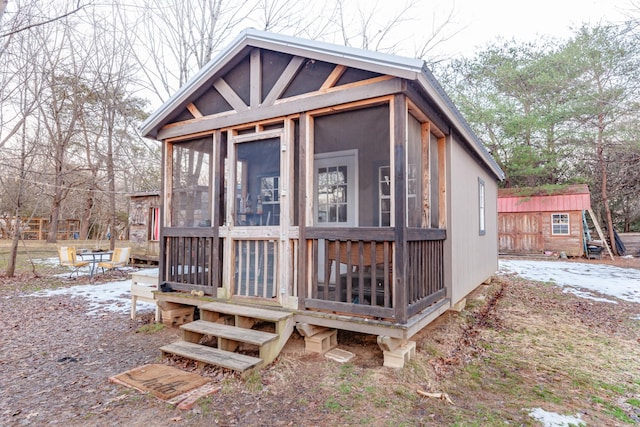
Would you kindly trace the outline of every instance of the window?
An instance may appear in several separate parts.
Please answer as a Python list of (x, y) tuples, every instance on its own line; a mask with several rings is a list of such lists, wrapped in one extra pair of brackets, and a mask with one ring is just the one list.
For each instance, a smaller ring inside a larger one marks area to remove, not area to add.
[(478, 184), (479, 218), (479, 235), (485, 235), (486, 231), (485, 203), (485, 184), (482, 179), (478, 178)]
[(161, 210), (157, 207), (151, 207), (149, 213), (149, 219), (150, 217), (149, 226), (149, 231), (148, 229), (149, 240), (154, 241), (159, 241), (160, 217), (159, 211)]
[(316, 225), (323, 226), (338, 226), (353, 227), (358, 226), (358, 219), (356, 214), (358, 210), (357, 205), (358, 178), (357, 163), (358, 154), (357, 150), (347, 150), (335, 152), (315, 154), (315, 185), (316, 189), (315, 218)]
[(565, 213), (559, 214), (552, 214), (552, 235), (570, 235), (569, 226), (569, 215)]

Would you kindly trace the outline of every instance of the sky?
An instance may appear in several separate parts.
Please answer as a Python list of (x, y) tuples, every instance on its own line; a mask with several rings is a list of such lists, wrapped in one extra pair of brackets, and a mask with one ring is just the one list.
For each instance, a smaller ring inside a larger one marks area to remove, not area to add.
[(421, 0), (422, 25), (429, 25), (434, 12), (437, 21), (441, 21), (452, 8), (456, 11), (451, 27), (460, 30), (453, 38), (442, 45), (438, 50), (444, 50), (467, 56), (498, 37), (506, 39), (514, 38), (520, 41), (531, 41), (543, 35), (564, 38), (571, 36), (571, 27), (579, 27), (582, 23), (597, 24), (601, 22), (621, 22), (630, 16), (639, 17), (640, 1), (636, 0), (638, 7), (634, 8), (630, 0), (540, 0), (534, 1), (500, 0), (439, 0), (433, 1)]

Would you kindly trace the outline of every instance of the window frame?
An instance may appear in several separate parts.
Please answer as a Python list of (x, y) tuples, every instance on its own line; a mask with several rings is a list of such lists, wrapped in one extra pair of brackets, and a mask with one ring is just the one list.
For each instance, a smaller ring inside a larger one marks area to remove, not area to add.
[(478, 222), (480, 236), (486, 235), (486, 188), (484, 180), (478, 177), (478, 204), (479, 224)]
[[(571, 235), (570, 222), (570, 215), (567, 211), (566, 213), (551, 213), (551, 236), (567, 236)], [(566, 217), (566, 223), (555, 223), (553, 218), (561, 216)], [(566, 226), (566, 232), (556, 232), (556, 225), (562, 227)]]

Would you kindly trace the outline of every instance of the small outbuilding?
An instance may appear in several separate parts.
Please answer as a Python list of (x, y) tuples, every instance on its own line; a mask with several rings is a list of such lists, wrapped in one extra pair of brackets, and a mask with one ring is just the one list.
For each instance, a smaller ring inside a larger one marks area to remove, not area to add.
[(585, 228), (585, 212), (590, 210), (590, 193), (587, 184), (570, 185), (551, 190), (539, 188), (511, 188), (498, 190), (498, 228), (500, 253), (509, 254), (523, 254), (564, 253), (568, 256), (579, 257), (584, 255), (588, 232)]
[[(262, 363), (268, 363), (287, 340), (294, 324), (306, 336), (308, 347), (326, 350), (335, 345), (336, 328), (377, 335), (387, 363), (399, 347), (405, 349), (409, 339), (432, 320), (459, 303), (498, 269), (497, 224), (497, 183), (504, 174), (422, 61), (247, 29), (141, 125), (143, 135), (161, 141), (164, 159), (160, 237), (160, 300), (199, 307), (201, 321), (235, 318), (234, 325), (254, 325), (266, 320), (276, 322), (277, 344), (266, 353)], [(244, 339), (228, 327), (189, 325), (192, 344), (215, 329), (223, 346)], [(179, 353), (187, 347), (183, 344), (162, 351)]]
[(160, 192), (141, 192), (130, 195), (129, 217), (129, 240), (132, 246), (132, 259), (139, 261), (150, 263), (158, 262), (160, 234)]

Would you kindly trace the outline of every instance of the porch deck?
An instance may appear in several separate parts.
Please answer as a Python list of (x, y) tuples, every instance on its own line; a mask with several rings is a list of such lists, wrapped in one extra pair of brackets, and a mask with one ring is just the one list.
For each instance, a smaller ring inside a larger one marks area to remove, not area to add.
[(220, 306), (239, 307), (244, 307), (249, 314), (252, 309), (267, 310), (277, 313), (292, 313), (294, 323), (301, 324), (306, 324), (349, 331), (398, 339), (407, 340), (446, 311), (451, 308), (451, 302), (449, 298), (442, 298), (412, 317), (408, 323), (399, 323), (388, 320), (367, 318), (360, 316), (356, 316), (345, 313), (286, 308), (275, 306), (255, 305), (224, 299), (215, 298), (210, 296), (200, 296), (179, 292), (156, 292), (156, 302), (169, 302), (201, 308), (214, 303)]

